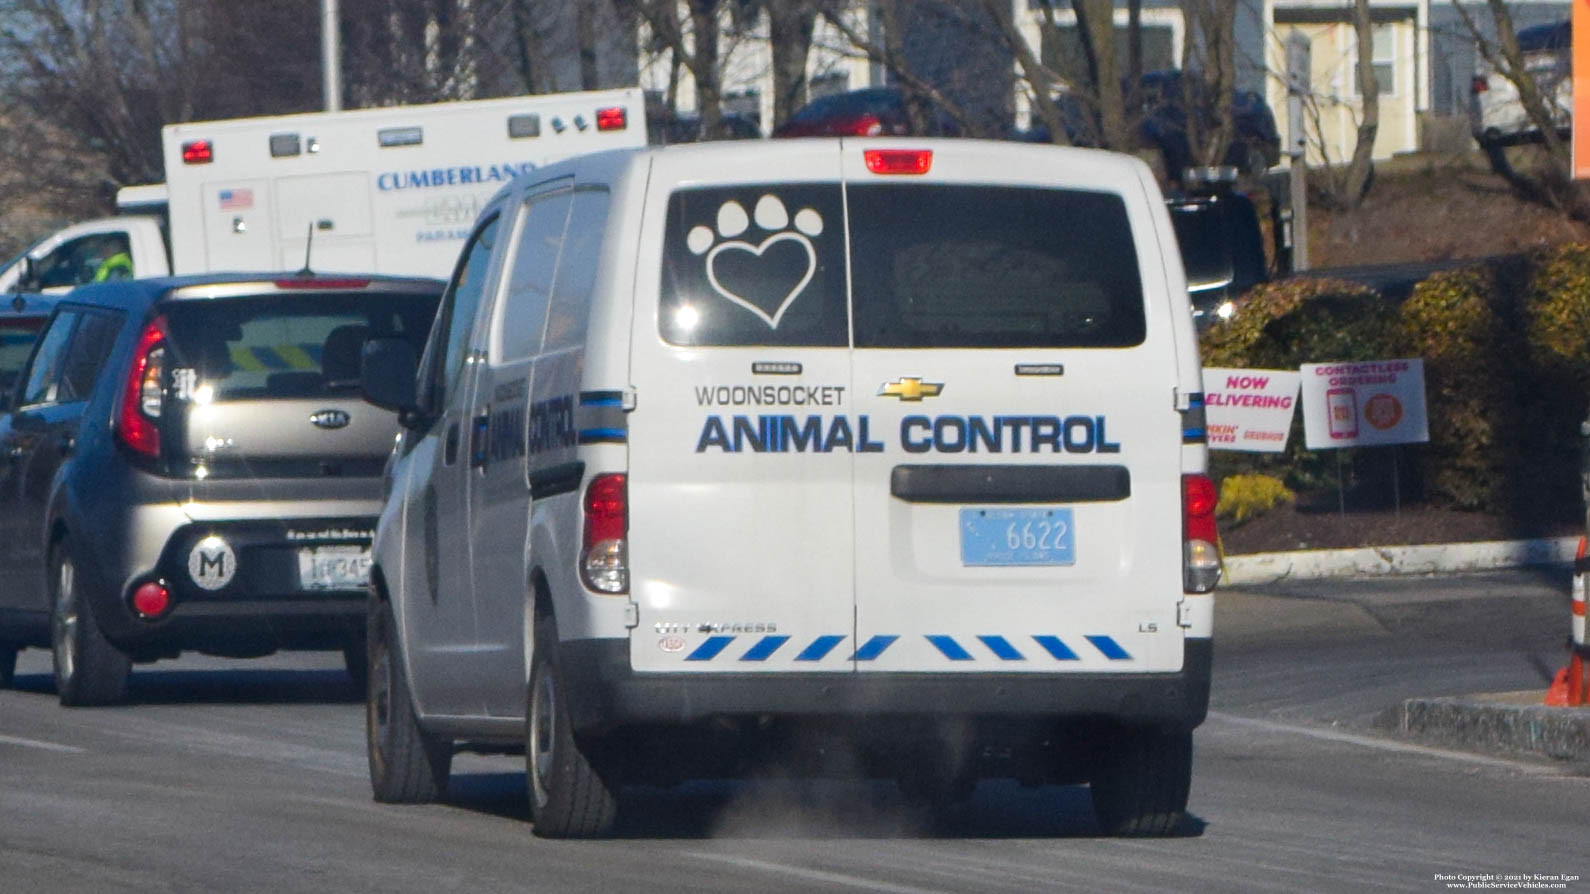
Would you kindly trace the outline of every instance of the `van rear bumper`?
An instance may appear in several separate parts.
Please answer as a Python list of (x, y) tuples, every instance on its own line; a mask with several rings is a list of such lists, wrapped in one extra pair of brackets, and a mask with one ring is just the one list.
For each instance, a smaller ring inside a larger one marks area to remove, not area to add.
[(561, 644), (560, 657), (576, 729), (584, 733), (635, 724), (684, 725), (719, 716), (878, 717), (882, 716), (1097, 717), (1135, 724), (1192, 730), (1207, 714), (1213, 651), (1210, 639), (1187, 639), (1182, 670), (1168, 673), (1053, 674), (831, 673), (687, 674), (636, 673), (630, 669), (628, 640), (572, 640)]

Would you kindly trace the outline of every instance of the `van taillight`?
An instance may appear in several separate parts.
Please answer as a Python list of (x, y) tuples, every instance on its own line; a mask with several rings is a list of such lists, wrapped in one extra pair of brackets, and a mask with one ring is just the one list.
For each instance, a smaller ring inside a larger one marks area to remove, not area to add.
[(117, 433), (123, 444), (136, 453), (149, 458), (158, 457), (160, 449), (159, 418), (161, 414), (167, 332), (165, 318), (157, 317), (144, 326), (124, 386), (118, 417)]
[(876, 174), (891, 175), (907, 174), (912, 175), (926, 174), (930, 170), (932, 162), (932, 150), (895, 150), (869, 149), (864, 152), (865, 164), (869, 171)]
[(588, 588), (600, 593), (619, 594), (628, 592), (627, 545), (627, 479), (625, 474), (603, 474), (593, 478), (587, 487), (584, 499), (585, 518), (580, 567), (582, 578)]
[(624, 107), (608, 107), (599, 109), (596, 113), (596, 122), (598, 131), (605, 131), (624, 130), (627, 125), (627, 113)]
[(1477, 94), (1488, 91), (1489, 87), (1487, 78), (1483, 76), (1474, 76), (1471, 82), (1471, 93)]
[(186, 142), (182, 146), (182, 159), (185, 164), (207, 164), (213, 162), (213, 144), (210, 140), (203, 139)]
[(1184, 591), (1190, 593), (1204, 593), (1212, 591), (1220, 578), (1221, 569), (1215, 513), (1218, 495), (1212, 480), (1204, 474), (1190, 474), (1182, 476), (1183, 492), (1183, 507)]

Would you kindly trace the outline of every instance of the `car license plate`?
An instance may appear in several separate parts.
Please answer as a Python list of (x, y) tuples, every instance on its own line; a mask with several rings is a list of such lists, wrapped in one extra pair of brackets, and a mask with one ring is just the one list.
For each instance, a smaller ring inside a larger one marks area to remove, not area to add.
[(1007, 566), (1070, 565), (1075, 563), (1075, 536), (1072, 510), (1068, 508), (1017, 509), (999, 508), (962, 508), (959, 513), (961, 557), (963, 566)]
[(368, 585), (372, 561), (369, 548), (360, 546), (321, 546), (300, 548), (298, 558), (301, 588), (307, 590), (327, 590), (360, 589)]

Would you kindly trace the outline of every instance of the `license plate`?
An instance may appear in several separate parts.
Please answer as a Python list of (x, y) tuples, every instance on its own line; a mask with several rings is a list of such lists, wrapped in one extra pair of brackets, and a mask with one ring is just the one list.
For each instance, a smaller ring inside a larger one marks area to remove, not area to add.
[(321, 546), (301, 548), (298, 552), (298, 560), (301, 588), (307, 590), (329, 590), (360, 589), (368, 585), (372, 561), (369, 548), (359, 546)]
[(963, 566), (1007, 566), (1070, 565), (1075, 563), (1075, 536), (1072, 510), (1068, 508), (1018, 509), (996, 508), (962, 508), (959, 513), (961, 557)]

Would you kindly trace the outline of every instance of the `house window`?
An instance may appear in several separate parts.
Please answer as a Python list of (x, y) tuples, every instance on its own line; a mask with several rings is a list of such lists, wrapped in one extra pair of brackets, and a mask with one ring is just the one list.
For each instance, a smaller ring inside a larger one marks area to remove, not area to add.
[[(1394, 95), (1396, 91), (1396, 65), (1397, 35), (1394, 23), (1372, 25), (1372, 57), (1373, 73), (1381, 95)], [(1351, 76), (1354, 93), (1358, 92), (1355, 60), (1355, 68)]]

